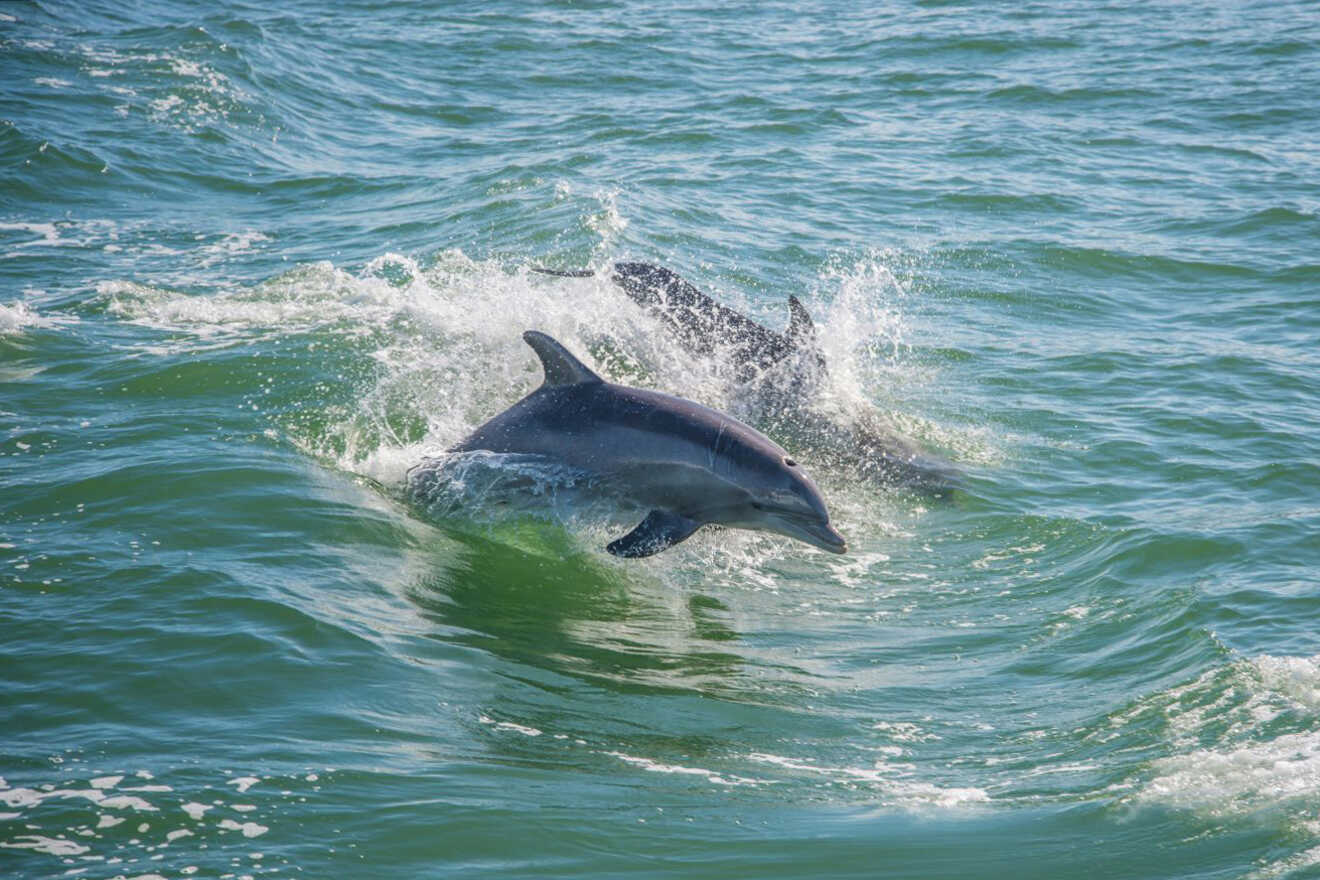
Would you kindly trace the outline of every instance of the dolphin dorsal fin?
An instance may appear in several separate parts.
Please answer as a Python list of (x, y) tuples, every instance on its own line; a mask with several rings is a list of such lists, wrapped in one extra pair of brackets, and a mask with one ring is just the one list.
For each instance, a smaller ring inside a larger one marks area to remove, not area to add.
[(814, 343), (816, 338), (816, 329), (810, 315), (800, 301), (794, 296), (790, 295), (788, 299), (790, 314), (790, 320), (786, 335), (791, 342), (799, 346), (805, 343)]
[(544, 385), (549, 386), (569, 385), (583, 383), (602, 383), (602, 379), (573, 355), (560, 343), (545, 333), (530, 330), (523, 333), (523, 338), (533, 349), (541, 361), (545, 376)]

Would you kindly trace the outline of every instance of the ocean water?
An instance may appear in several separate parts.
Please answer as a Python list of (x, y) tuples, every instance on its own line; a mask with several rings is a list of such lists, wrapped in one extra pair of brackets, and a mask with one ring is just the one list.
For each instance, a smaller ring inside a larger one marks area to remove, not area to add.
[[(1286, 877), (1320, 876), (1320, 41), (1315, 3), (890, 3), (661, 4), (613, 0), (470, 4), (2, 3), (0, 15), (0, 875), (7, 877)], [(831, 368), (827, 399), (843, 414), (879, 413), (963, 473), (963, 489), (945, 500), (854, 482), (828, 461), (805, 458), (852, 550), (841, 558), (764, 534), (708, 530), (651, 560), (615, 560), (601, 548), (628, 527), (555, 490), (510, 513), (469, 491), (441, 510), (419, 509), (402, 494), (403, 473), (540, 382), (523, 330), (547, 330), (612, 378), (744, 412), (720, 364), (692, 357), (605, 279), (547, 279), (528, 267), (604, 267), (623, 258), (659, 262), (776, 329), (793, 293), (814, 313)]]

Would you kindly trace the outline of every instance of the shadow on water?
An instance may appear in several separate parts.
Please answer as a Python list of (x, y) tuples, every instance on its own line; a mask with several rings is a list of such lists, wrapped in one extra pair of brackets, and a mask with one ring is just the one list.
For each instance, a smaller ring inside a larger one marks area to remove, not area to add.
[(569, 537), (548, 524), (501, 525), (511, 534), (483, 535), (446, 530), (452, 541), (431, 572), (416, 580), (404, 593), (428, 619), (446, 628), (435, 638), (480, 649), (519, 667), (512, 675), (524, 679), (531, 668), (625, 692), (657, 693), (694, 691), (725, 698), (736, 697), (738, 679), (745, 663), (743, 657), (720, 648), (736, 642), (739, 636), (719, 618), (728, 611), (717, 598), (691, 594), (574, 546)]

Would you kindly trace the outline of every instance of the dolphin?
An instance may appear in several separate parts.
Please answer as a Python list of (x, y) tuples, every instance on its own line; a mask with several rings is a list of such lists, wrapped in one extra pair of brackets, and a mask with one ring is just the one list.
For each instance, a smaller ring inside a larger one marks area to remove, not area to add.
[[(819, 348), (816, 329), (808, 311), (795, 296), (788, 296), (789, 324), (783, 333), (774, 331), (720, 303), (669, 269), (644, 262), (615, 262), (611, 278), (627, 295), (673, 331), (685, 348), (698, 356), (711, 356), (718, 347), (727, 351), (731, 357), (739, 383), (757, 382), (778, 364), (792, 359), (797, 380), (817, 381), (824, 376), (825, 359)], [(590, 270), (553, 270), (535, 267), (536, 272), (566, 277), (589, 277), (596, 274)]]
[[(812, 402), (827, 376), (826, 361), (820, 349), (816, 326), (798, 298), (789, 295), (789, 323), (784, 333), (776, 332), (723, 305), (669, 269), (648, 262), (614, 262), (611, 278), (627, 295), (672, 330), (682, 345), (692, 354), (703, 357), (730, 356), (737, 379), (757, 413), (756, 421), (777, 435), (796, 438), (804, 448), (857, 479), (918, 489), (942, 495), (959, 482), (953, 467), (920, 451), (916, 443), (886, 425), (876, 411), (844, 422), (821, 411)], [(593, 270), (556, 270), (534, 267), (534, 272), (565, 277), (592, 277)]]
[(449, 451), (455, 453), (478, 451), (536, 456), (595, 476), (621, 498), (651, 510), (634, 530), (607, 545), (609, 553), (628, 558), (650, 556), (683, 541), (705, 524), (774, 532), (835, 553), (846, 553), (846, 541), (830, 524), (828, 511), (818, 488), (784, 449), (754, 429), (723, 413), (678, 397), (606, 382), (549, 335), (531, 330), (522, 335), (540, 359), (545, 379), (539, 388), (481, 426)]

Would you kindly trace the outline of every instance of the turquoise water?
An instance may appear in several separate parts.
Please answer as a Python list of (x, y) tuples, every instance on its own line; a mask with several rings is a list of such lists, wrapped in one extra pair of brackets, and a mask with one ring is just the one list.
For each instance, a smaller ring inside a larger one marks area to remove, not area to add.
[[(860, 13), (850, 4), (661, 5), (605, 2), (513, 4), (2, 4), (0, 26), (0, 873), (6, 876), (611, 877), (1296, 877), (1320, 875), (1320, 457), (1320, 141), (1320, 13), (1314, 4), (899, 4)], [(829, 462), (806, 460), (853, 552), (840, 558), (754, 532), (708, 532), (651, 560), (618, 561), (601, 548), (629, 526), (552, 493), (527, 509), (418, 511), (400, 493), (405, 469), (502, 409), (540, 381), (523, 329), (550, 331), (611, 377), (743, 412), (719, 365), (695, 359), (605, 280), (537, 277), (528, 266), (601, 267), (619, 258), (657, 261), (776, 329), (793, 293), (814, 313), (831, 367), (830, 404), (844, 415), (878, 411), (964, 473), (964, 490), (946, 501), (853, 483)]]

